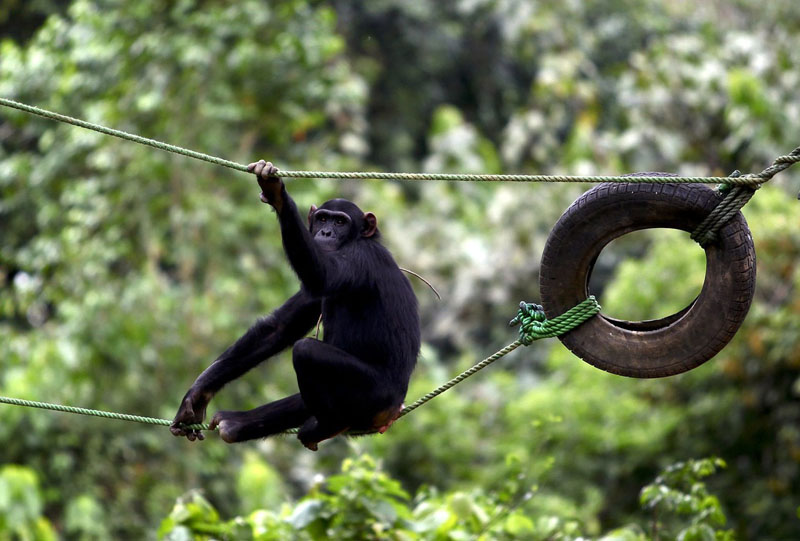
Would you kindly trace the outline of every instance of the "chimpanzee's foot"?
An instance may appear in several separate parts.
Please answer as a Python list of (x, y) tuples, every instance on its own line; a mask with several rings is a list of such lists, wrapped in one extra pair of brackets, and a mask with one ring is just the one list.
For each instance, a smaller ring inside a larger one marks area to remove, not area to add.
[(301, 426), (309, 417), (309, 413), (306, 408), (299, 393), (247, 411), (220, 411), (215, 414), (210, 423), (211, 428), (218, 428), (220, 435), (224, 441), (231, 443), (263, 438), (280, 433), (290, 428)]
[(242, 436), (243, 429), (246, 424), (241, 414), (246, 412), (224, 411), (219, 411), (213, 417), (208, 428), (212, 430), (217, 428), (221, 438), (228, 443), (233, 443), (246, 440)]
[(210, 423), (209, 429), (217, 428), (221, 438), (228, 443), (235, 443), (268, 437), (298, 424), (289, 422), (277, 422), (271, 419), (259, 417), (257, 413), (259, 408), (255, 410), (241, 411), (220, 411), (215, 414)]
[(349, 427), (339, 428), (332, 428), (320, 424), (315, 417), (311, 417), (303, 424), (298, 433), (298, 438), (303, 445), (308, 449), (312, 451), (317, 451), (320, 442), (334, 437), (349, 429)]
[(348, 428), (344, 428), (328, 436), (323, 437), (316, 441), (311, 441), (307, 438), (302, 438), (298, 437), (303, 445), (308, 449), (312, 451), (318, 451), (318, 444), (324, 440), (333, 438), (339, 435), (348, 430)]
[(310, 442), (301, 440), (301, 443), (308, 449), (315, 452), (318, 450), (318, 443), (320, 442)]
[(388, 429), (399, 417), (404, 407), (402, 403), (399, 407), (386, 410), (378, 414), (374, 419), (374, 428), (381, 434), (385, 433)]

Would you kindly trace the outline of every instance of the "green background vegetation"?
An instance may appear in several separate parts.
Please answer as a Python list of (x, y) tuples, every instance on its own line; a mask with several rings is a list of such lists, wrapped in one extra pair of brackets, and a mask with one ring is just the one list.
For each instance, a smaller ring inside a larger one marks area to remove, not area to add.
[[(0, 95), (244, 163), (265, 157), (285, 169), (393, 170), (442, 172), (617, 173), (646, 170), (706, 175), (758, 171), (800, 143), (799, 13), (793, 0), (532, 2), (525, 0), (220, 1), (76, 0), (71, 2), (0, 0)], [(582, 364), (553, 339), (519, 351), (394, 425), (386, 435), (325, 443), (315, 455), (288, 437), (228, 447), (215, 436), (193, 445), (161, 428), (0, 405), (0, 539), (476, 539), (800, 539), (800, 207), (794, 197), (800, 185), (797, 166), (761, 189), (745, 210), (758, 250), (758, 285), (753, 308), (738, 335), (715, 359), (688, 374), (646, 382), (613, 376)], [(5, 109), (0, 112), (0, 395), (170, 418), (192, 379), (257, 318), (278, 305), (299, 286), (282, 253), (276, 221), (246, 175)], [(516, 337), (506, 326), (520, 300), (537, 301), (538, 260), (550, 227), (585, 186), (296, 180), (288, 188), (302, 207), (341, 195), (378, 214), (385, 241), (400, 264), (427, 276), (444, 296), (441, 302), (417, 282), (424, 328), (422, 356), (409, 393), (410, 401)], [(607, 314), (647, 319), (679, 310), (698, 293), (704, 278), (703, 251), (684, 237), (656, 231), (621, 239), (602, 254), (593, 285)], [(296, 384), (285, 353), (230, 385), (215, 399), (211, 409), (244, 409), (294, 392)]]

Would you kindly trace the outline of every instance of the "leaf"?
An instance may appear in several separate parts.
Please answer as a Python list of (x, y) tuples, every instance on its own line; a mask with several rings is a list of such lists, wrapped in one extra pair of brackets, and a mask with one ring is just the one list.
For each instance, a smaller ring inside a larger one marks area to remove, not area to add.
[(506, 531), (513, 536), (520, 536), (531, 533), (535, 530), (535, 526), (532, 520), (520, 513), (514, 513), (507, 518), (505, 522), (505, 527)]
[(694, 525), (680, 532), (677, 537), (677, 541), (715, 541), (715, 533), (712, 527), (704, 524), (700, 524), (698, 525)]
[(160, 539), (167, 541), (193, 541), (194, 537), (191, 531), (188, 527), (181, 525), (170, 529), (166, 532), (159, 532)]
[(614, 530), (601, 537), (598, 541), (647, 541), (648, 537), (634, 526), (627, 527)]
[(367, 508), (372, 515), (384, 523), (391, 526), (398, 519), (398, 514), (394, 506), (390, 502), (382, 500), (378, 500), (370, 503)]
[(287, 520), (295, 529), (300, 530), (305, 528), (320, 516), (320, 512), (323, 508), (324, 504), (321, 500), (311, 499), (309, 500), (305, 500), (298, 504), (294, 511)]

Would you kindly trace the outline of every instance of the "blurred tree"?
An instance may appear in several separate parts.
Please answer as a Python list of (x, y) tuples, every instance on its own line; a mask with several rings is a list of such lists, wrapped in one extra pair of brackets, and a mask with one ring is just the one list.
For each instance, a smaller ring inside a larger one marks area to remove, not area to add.
[(41, 490), (36, 474), (28, 468), (14, 465), (4, 465), (0, 470), (0, 538), (5, 539), (47, 541), (56, 539), (56, 534), (51, 524), (42, 514), (43, 506)]
[(0, 36), (12, 39), (19, 43), (23, 43), (30, 39), (34, 34), (45, 22), (49, 14), (56, 13), (64, 14), (70, 2), (63, 0), (0, 0)]
[[(233, 180), (230, 174), (110, 138), (22, 115), (10, 114), (0, 136), (0, 325), (3, 393), (169, 417), (190, 380), (260, 314), (277, 305), (298, 284), (283, 261), (276, 226), (258, 201), (257, 186)], [(342, 57), (343, 43), (333, 32), (333, 11), (298, 1), (284, 1), (270, 8), (255, 0), (232, 5), (187, 1), (175, 3), (80, 0), (71, 4), (68, 18), (52, 16), (25, 48), (5, 40), (0, 47), (0, 94), (134, 132), (148, 134), (235, 158), (274, 153), (287, 163), (302, 158), (304, 165), (334, 166), (349, 159), (337, 142), (357, 136), (363, 88)], [(109, 525), (112, 535), (137, 536), (182, 491), (179, 487), (232, 469), (237, 460), (221, 448), (187, 448), (164, 433), (14, 410), (0, 429), (4, 441), (3, 460), (28, 464), (48, 480), (47, 502), (49, 514), (66, 514), (68, 531), (84, 531), (67, 502), (79, 498)], [(246, 407), (263, 401), (260, 391), (291, 383), (291, 376), (275, 371), (275, 380), (244, 383), (230, 393), (231, 403)], [(220, 476), (210, 489), (223, 500), (234, 502), (235, 483)], [(307, 191), (320, 200), (319, 190), (302, 183), (293, 190), (301, 201)], [(170, 457), (177, 459), (167, 479), (159, 465)]]

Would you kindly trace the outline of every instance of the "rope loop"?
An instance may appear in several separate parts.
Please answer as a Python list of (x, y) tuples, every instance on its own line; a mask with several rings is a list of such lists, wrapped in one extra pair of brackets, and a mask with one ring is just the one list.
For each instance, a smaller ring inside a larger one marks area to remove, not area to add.
[(600, 312), (601, 308), (593, 294), (566, 312), (552, 319), (547, 319), (543, 307), (537, 304), (521, 302), (516, 316), (509, 322), (509, 326), (520, 325), (519, 334), (519, 341), (526, 346), (539, 339), (559, 336), (570, 331)]

